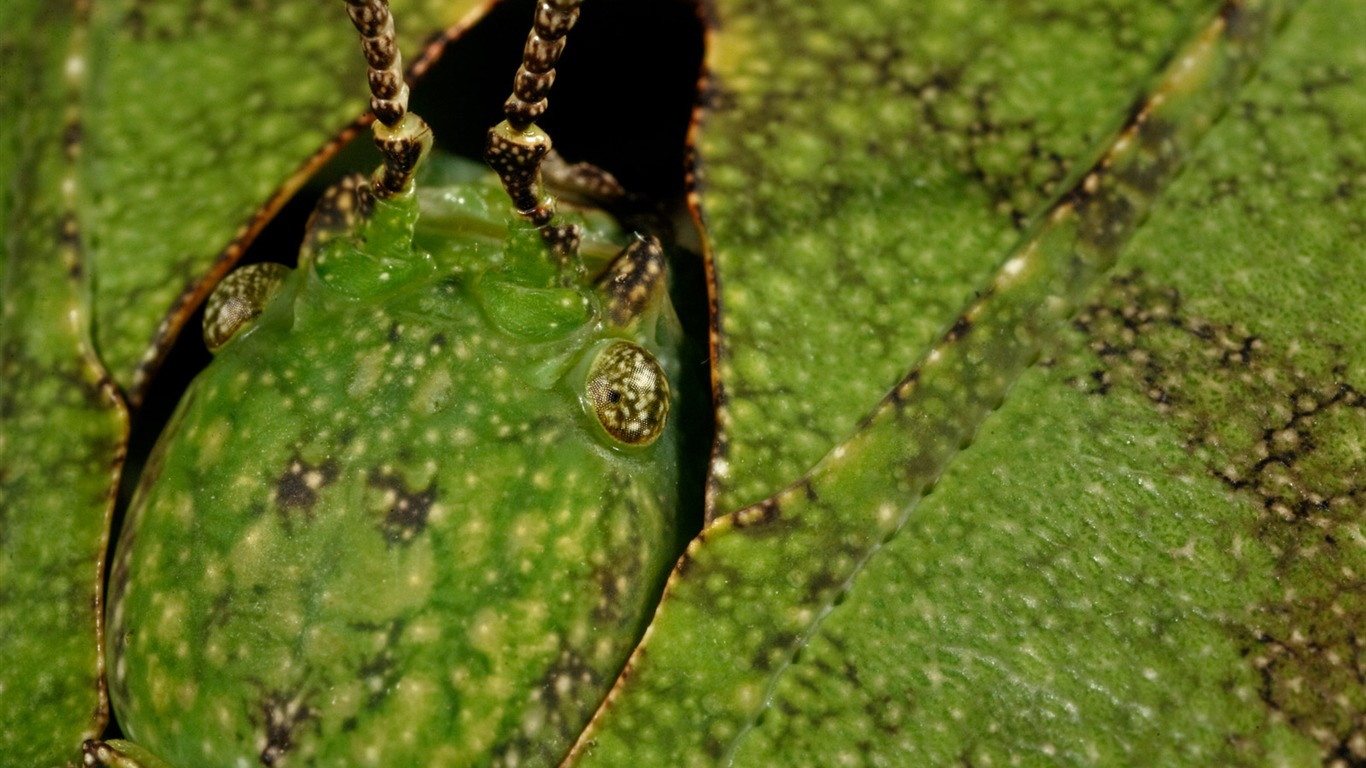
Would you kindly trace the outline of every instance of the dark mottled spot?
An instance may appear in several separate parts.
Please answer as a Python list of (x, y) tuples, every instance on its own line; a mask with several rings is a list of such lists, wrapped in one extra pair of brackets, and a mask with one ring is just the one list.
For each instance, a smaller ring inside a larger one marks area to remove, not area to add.
[(1244, 0), (1227, 0), (1218, 13), (1224, 18), (1226, 33), (1230, 39), (1243, 41), (1255, 38), (1259, 33), (1263, 23), (1264, 15), (1256, 13), (1247, 14)]
[(600, 595), (598, 603), (594, 607), (593, 615), (597, 621), (614, 623), (620, 620), (621, 616), (619, 595), (621, 591), (620, 587), (622, 575), (612, 568), (599, 568), (594, 571), (592, 578), (598, 587)]
[(380, 707), (396, 688), (403, 676), (403, 668), (399, 661), (397, 650), (405, 627), (405, 622), (399, 618), (384, 624), (355, 624), (351, 627), (359, 633), (383, 635), (379, 649), (372, 655), (363, 659), (357, 668), (357, 676), (366, 693), (366, 704), (371, 710)]
[(1123, 245), (1138, 216), (1138, 211), (1130, 200), (1119, 192), (1111, 179), (1101, 176), (1099, 182), (1099, 189), (1095, 194), (1087, 196), (1077, 207), (1080, 224), (1079, 236), (1082, 241), (1104, 252), (1113, 252)]
[(84, 127), (82, 122), (78, 119), (71, 119), (66, 124), (64, 128), (63, 143), (64, 154), (68, 160), (75, 160), (84, 137)]
[(606, 682), (587, 660), (566, 646), (531, 689), (532, 705), (544, 710), (544, 726), (559, 738), (548, 737), (544, 732), (529, 736), (519, 732), (507, 741), (492, 748), (492, 765), (557, 764), (564, 756), (555, 750), (557, 744), (569, 743), (579, 734), (591, 715)]
[(803, 492), (808, 502), (815, 502), (819, 500), (819, 495), (814, 485), (809, 477), (805, 477), (798, 481), (797, 485)]
[(1154, 118), (1148, 121), (1137, 135), (1144, 155), (1143, 160), (1123, 170), (1121, 180), (1146, 196), (1154, 197), (1160, 193), (1162, 186), (1180, 166), (1183, 158), (1182, 143), (1178, 135), (1177, 125), (1173, 121)]
[(297, 515), (306, 521), (312, 520), (312, 511), (317, 502), (319, 490), (337, 480), (339, 469), (337, 462), (331, 459), (315, 464), (308, 464), (297, 452), (291, 459), (284, 472), (277, 481), (272, 500), (288, 526)]
[(1152, 284), (1138, 272), (1114, 277), (1105, 296), (1076, 315), (1074, 326), (1085, 334), (1097, 367), (1070, 380), (1071, 386), (1098, 397), (1135, 396), (1146, 401), (1186, 437), (1188, 452), (1203, 464), (1209, 476), (1252, 504), (1256, 513), (1229, 520), (1244, 527), (1275, 560), (1275, 580), (1281, 591), (1249, 607), (1247, 617), (1229, 628), (1243, 647), (1244, 659), (1260, 678), (1259, 697), (1271, 715), (1318, 744), (1326, 764), (1366, 744), (1366, 699), (1343, 692), (1362, 690), (1366, 667), (1357, 630), (1366, 619), (1366, 573), (1355, 547), (1343, 543), (1356, 537), (1366, 493), (1366, 460), (1350, 448), (1366, 430), (1366, 396), (1338, 370), (1302, 370), (1299, 357), (1273, 348), (1248, 329), (1191, 316), (1177, 290)]
[(958, 341), (967, 335), (973, 329), (973, 323), (965, 314), (958, 317), (945, 336), (945, 342), (952, 343)]
[(261, 733), (258, 742), (262, 744), (258, 759), (263, 766), (275, 766), (286, 753), (295, 746), (296, 740), (303, 727), (311, 723), (317, 729), (317, 713), (306, 703), (302, 694), (293, 695), (280, 691), (273, 691), (266, 694), (258, 704), (257, 726)]
[(741, 530), (752, 526), (770, 523), (778, 519), (782, 513), (781, 505), (772, 497), (737, 512), (734, 516), (734, 529)]
[(226, 626), (230, 618), (234, 602), (235, 588), (234, 584), (229, 584), (213, 596), (213, 601), (205, 621), (206, 628), (212, 631)]
[(418, 491), (411, 490), (402, 477), (395, 473), (373, 469), (366, 484), (383, 493), (385, 508), (379, 528), (389, 545), (407, 545), (425, 530), (429, 513), (436, 497), (436, 483), (433, 479), (424, 490)]
[(793, 657), (798, 636), (789, 632), (773, 631), (766, 634), (764, 641), (757, 646), (749, 662), (749, 669), (767, 672), (771, 671), (786, 663)]

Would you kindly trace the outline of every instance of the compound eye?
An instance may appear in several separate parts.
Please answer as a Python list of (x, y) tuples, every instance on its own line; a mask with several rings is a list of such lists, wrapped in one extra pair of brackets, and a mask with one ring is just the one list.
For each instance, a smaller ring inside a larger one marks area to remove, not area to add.
[(210, 351), (215, 352), (241, 331), (251, 327), (292, 270), (282, 265), (273, 263), (258, 263), (239, 268), (228, 274), (213, 291), (206, 304), (203, 325), (204, 340)]
[(587, 396), (597, 418), (609, 435), (623, 444), (643, 447), (653, 442), (664, 429), (669, 408), (669, 388), (666, 376), (655, 357), (645, 349), (628, 341), (615, 341), (601, 351), (590, 367), (586, 383)]

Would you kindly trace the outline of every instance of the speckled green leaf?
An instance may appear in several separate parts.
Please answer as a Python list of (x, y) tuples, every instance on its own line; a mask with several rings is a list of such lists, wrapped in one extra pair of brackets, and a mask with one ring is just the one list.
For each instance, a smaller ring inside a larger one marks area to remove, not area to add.
[(762, 499), (804, 471), (850, 430), (983, 284), (1005, 251), (1069, 173), (1125, 118), (1126, 110), (1165, 55), (1216, 5), (1216, 0), (1182, 0), (1160, 4), (1113, 0), (1059, 2), (812, 3), (718, 2), (709, 102), (698, 139), (702, 212), (720, 286), (719, 423), (721, 437), (711, 505), (719, 514)]
[(7, 115), (0, 153), (6, 184), (0, 195), (0, 423), (0, 763), (23, 766), (78, 765), (80, 741), (99, 733), (107, 717), (100, 648), (100, 571), (127, 422), (121, 401), (94, 355), (90, 341), (88, 234), (80, 228), (75, 209), (88, 192), (76, 171), (78, 154), (69, 108), (80, 100), (81, 86), (64, 63), (83, 44), (71, 7), (31, 1), (7, 7), (5, 31), (0, 39), (0, 96), (5, 104), (25, 104), (23, 112)]
[[(88, 96), (82, 104), (88, 199), (81, 216), (90, 235), (98, 351), (121, 386), (139, 391), (146, 383), (139, 371), (178, 328), (160, 324), (179, 298), (196, 304), (209, 285), (181, 298), (214, 264), (220, 276), (239, 255), (232, 243), (246, 235), (254, 213), (268, 200), (277, 207), (303, 180), (291, 177), (310, 157), (365, 110), (364, 70), (352, 29), (337, 5), (316, 2), (152, 3), (135, 0), (95, 0), (84, 65)], [(457, 22), (481, 0), (403, 0), (394, 3), (403, 50), (411, 62), (421, 40)]]
[[(1366, 759), (1366, 667), (1360, 659), (1366, 548), (1361, 529), (1366, 452), (1366, 341), (1363, 178), (1366, 65), (1361, 9), (1350, 0), (1307, 1), (1270, 47), (1262, 67), (1190, 159), (1186, 174), (1163, 182), (1161, 199), (1109, 275), (1090, 287), (1069, 320), (1048, 332), (1009, 309), (1021, 283), (1042, 279), (1026, 256), (1070, 257), (1048, 231), (1073, 205), (1083, 224), (1071, 254), (1089, 259), (1086, 213), (1106, 192), (1091, 197), (1084, 179), (1006, 261), (976, 284), (982, 293), (874, 416), (798, 485), (716, 523), (691, 547), (627, 676), (581, 743), (578, 765), (640, 764), (664, 758), (698, 765), (1145, 764), (1346, 765)], [(1000, 351), (1045, 338), (1044, 351), (998, 405), (984, 398), (1019, 361)], [(1175, 107), (1175, 125), (1196, 126), (1217, 89)], [(1159, 175), (1114, 163), (1122, 197)], [(1225, 5), (1226, 26), (1234, 30), (1267, 3)], [(704, 189), (717, 254), (730, 246)], [(1204, 59), (1178, 54), (1166, 71), (1201, 70)], [(1162, 147), (1161, 105), (1151, 112), (1149, 146)], [(878, 437), (897, 413), (907, 446)], [(1182, 38), (1199, 46), (1205, 23), (1192, 21)], [(1134, 118), (1121, 93), (1113, 125)], [(1008, 37), (1032, 38), (1033, 28), (1013, 26)], [(725, 12), (722, 29), (746, 28)], [(731, 404), (735, 434), (743, 401)]]

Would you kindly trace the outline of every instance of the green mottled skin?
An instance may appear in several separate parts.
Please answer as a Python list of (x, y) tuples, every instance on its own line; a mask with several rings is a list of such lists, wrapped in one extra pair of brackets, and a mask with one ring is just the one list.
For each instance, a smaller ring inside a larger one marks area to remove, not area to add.
[[(399, 234), (415, 203), (381, 204), (359, 250), (349, 237), (314, 231), (314, 247), (253, 328), (230, 341), (191, 389), (152, 459), (119, 547), (111, 596), (111, 685), (120, 721), (131, 739), (175, 766), (229, 766), (271, 758), (278, 765), (552, 764), (564, 753), (615, 677), (648, 615), (675, 554), (680, 429), (672, 425), (648, 448), (614, 445), (582, 402), (587, 367), (608, 339), (628, 338), (650, 349), (677, 382), (679, 335), (662, 287), (647, 311), (623, 328), (605, 322), (606, 300), (588, 285), (563, 288), (536, 231), (506, 217), (508, 205), (494, 182), (424, 190), (416, 255)], [(538, 306), (541, 326), (525, 331), (527, 306)]]

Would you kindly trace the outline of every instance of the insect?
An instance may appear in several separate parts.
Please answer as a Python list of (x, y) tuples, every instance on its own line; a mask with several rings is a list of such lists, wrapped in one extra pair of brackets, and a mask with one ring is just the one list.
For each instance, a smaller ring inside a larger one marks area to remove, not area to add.
[[(638, 657), (574, 752), (574, 761), (820, 764), (1030, 760), (1044, 762), (1351, 762), (1360, 742), (1358, 551), (1351, 546), (1359, 522), (1360, 344), (1351, 295), (1363, 282), (1353, 238), (1361, 147), (1349, 129), (1363, 109), (1346, 4), (1308, 3), (1280, 23), (1281, 3), (1193, 3), (1144, 8), (1118, 2), (997, 13), (968, 4), (939, 4), (912, 15), (870, 5), (859, 13), (717, 4), (707, 117), (698, 132), (702, 212), (718, 273), (722, 451), (713, 467), (711, 498), (718, 513), (745, 508), (706, 532), (679, 567)], [(1204, 95), (1233, 103), (1178, 176), (1167, 177), (1151, 215), (1114, 267), (1045, 333), (1010, 317), (1002, 276), (1044, 281), (1009, 252), (1053, 212), (1138, 115), (1168, 115), (1183, 130), (1219, 116)], [(962, 415), (933, 448), (947, 472), (903, 458), (892, 473), (867, 472), (873, 454), (841, 440), (890, 388), (906, 385), (865, 431)], [(1247, 38), (1262, 66), (1248, 86), (1198, 75)], [(1002, 372), (1003, 326), (1031, 338), (1039, 358), (1016, 380)], [(796, 45), (791, 68), (800, 86), (765, 81), (770, 39)], [(893, 477), (903, 486), (891, 507), (859, 496), (862, 477)], [(1193, 62), (1195, 91), (1163, 91), (1164, 62)], [(835, 445), (835, 454), (793, 491), (763, 503)], [(961, 375), (973, 349), (993, 349), (987, 374)], [(880, 134), (851, 140), (836, 129), (866, 124), (875, 103)], [(872, 520), (814, 534), (822, 520), (848, 521), (827, 506)], [(782, 192), (807, 184), (815, 214)], [(1162, 92), (1175, 113), (1143, 110)], [(807, 273), (802, 256), (834, 251)], [(903, 290), (920, 304), (889, 309)], [(704, 587), (708, 579), (735, 585), (719, 594)], [(822, 279), (840, 277), (838, 303)], [(880, 226), (890, 209), (901, 224)]]
[[(667, 295), (663, 250), (653, 236), (637, 236), (602, 270), (586, 266), (592, 250), (618, 251), (600, 224), (556, 213), (539, 180), (548, 139), (535, 125), (577, 4), (541, 7), (505, 123), (490, 132), (488, 156), (504, 183), (437, 185), (425, 199), (412, 174), (431, 144), (430, 128), (408, 111), (390, 15), (382, 2), (349, 6), (370, 61), (376, 138), (386, 160), (371, 182), (343, 184), (319, 203), (297, 272), (269, 265), (233, 273), (211, 297), (204, 325), (218, 359), (197, 380), (148, 465), (112, 568), (109, 616), (112, 700), (129, 737), (171, 764), (357, 761), (384, 764), (474, 760), (485, 753), (511, 763), (559, 758), (616, 676), (676, 554), (681, 430), (682, 338)], [(257, 445), (234, 470), (220, 448), (246, 441)], [(507, 195), (527, 221), (508, 225)], [(167, 625), (167, 615), (199, 616)], [(246, 716), (228, 725), (226, 711)]]

